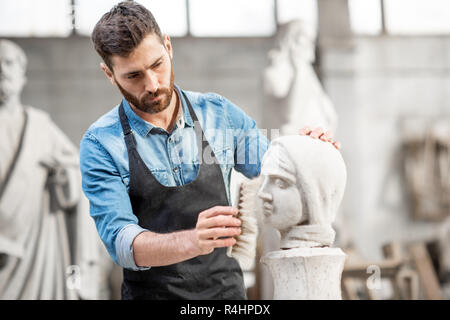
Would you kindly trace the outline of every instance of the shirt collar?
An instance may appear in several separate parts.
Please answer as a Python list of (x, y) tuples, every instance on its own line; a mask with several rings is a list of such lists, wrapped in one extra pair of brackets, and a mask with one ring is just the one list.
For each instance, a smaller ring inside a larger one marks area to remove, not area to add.
[[(138, 132), (141, 136), (145, 137), (150, 134), (152, 130), (158, 128), (146, 121), (140, 117), (133, 111), (128, 102), (125, 98), (122, 99), (123, 104), (125, 113), (129, 120), (132, 130)], [(193, 127), (193, 121), (183, 95), (182, 96), (181, 91), (178, 86), (174, 83), (174, 88), (178, 94), (181, 101), (182, 108), (180, 108), (179, 113), (179, 117), (176, 122), (177, 126), (183, 128), (187, 126)]]

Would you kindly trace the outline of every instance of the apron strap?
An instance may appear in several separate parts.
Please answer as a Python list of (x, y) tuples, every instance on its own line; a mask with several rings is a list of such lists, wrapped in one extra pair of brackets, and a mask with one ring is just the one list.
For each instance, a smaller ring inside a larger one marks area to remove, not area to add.
[[(186, 102), (191, 116), (194, 121), (194, 130), (196, 134), (198, 142), (198, 159), (203, 162), (203, 156), (202, 158), (203, 152), (201, 151), (205, 150), (208, 150), (209, 146), (209, 144), (206, 138), (203, 137), (204, 133), (200, 124), (200, 122), (197, 117), (193, 109), (191, 104), (184, 91), (181, 90), (182, 93)], [(202, 146), (201, 150), (200, 146)]]
[(129, 124), (128, 119), (125, 113), (122, 101), (121, 104), (119, 108), (119, 112), (120, 120), (124, 135), (124, 137), (128, 152), (129, 152), (133, 149), (136, 149), (136, 141), (134, 137), (133, 132)]
[(6, 176), (3, 182), (1, 182), (0, 189), (0, 201), (5, 191), (13, 172), (16, 166), (19, 155), (20, 155), (23, 148), (23, 143), (26, 130), (28, 121), (28, 114), (24, 108), (23, 112), (24, 116), (24, 121), (21, 132), (18, 146), (14, 155), (11, 163), (7, 171)]
[(190, 114), (194, 121), (199, 122), (197, 117), (195, 113), (196, 112), (194, 112), (190, 102), (185, 93), (182, 89), (181, 91), (183, 96), (187, 104)]

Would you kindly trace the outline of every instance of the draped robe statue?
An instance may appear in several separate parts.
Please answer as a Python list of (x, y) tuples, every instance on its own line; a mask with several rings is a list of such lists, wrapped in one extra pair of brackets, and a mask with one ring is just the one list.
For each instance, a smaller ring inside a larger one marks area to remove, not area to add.
[(282, 109), (288, 113), (286, 119), (282, 119), (281, 135), (288, 135), (297, 134), (300, 129), (306, 126), (317, 127), (323, 127), (335, 133), (337, 125), (337, 115), (332, 103), (324, 91), (316, 75), (312, 65), (315, 59), (315, 46), (316, 32), (314, 28), (301, 20), (294, 20), (281, 26), (275, 40), (275, 47), (269, 51), (270, 65), (264, 70), (264, 90), (267, 95), (276, 99), (276, 105), (272, 107), (275, 117)]
[(30, 106), (23, 106), (20, 101), (20, 95), (26, 80), (25, 74), (27, 59), (22, 49), (12, 42), (0, 39), (0, 299), (95, 299), (108, 297), (107, 275), (113, 264), (107, 260), (106, 250), (101, 243), (88, 212), (88, 203), (81, 191), (81, 179), (78, 168), (79, 164), (78, 151), (72, 143), (52, 121), (46, 113)]

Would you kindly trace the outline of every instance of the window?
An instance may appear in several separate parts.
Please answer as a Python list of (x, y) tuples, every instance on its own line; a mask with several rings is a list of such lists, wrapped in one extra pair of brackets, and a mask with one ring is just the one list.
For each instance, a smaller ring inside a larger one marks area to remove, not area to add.
[(191, 33), (193, 36), (206, 37), (217, 37), (270, 36), (274, 34), (276, 30), (274, 11), (274, 1), (272, 0), (208, 0), (190, 0), (190, 19)]
[(439, 34), (450, 33), (450, 1), (446, 0), (385, 0), (386, 26), (387, 32), (393, 34)]
[(67, 37), (72, 31), (71, 5), (70, 0), (41, 0), (37, 1), (23, 0), (0, 0), (0, 36), (25, 37)]
[(295, 19), (300, 19), (312, 25), (317, 28), (317, 13), (318, 15), (317, 0), (277, 0), (277, 19), (279, 24), (283, 24)]
[(151, 11), (157, 21), (160, 28), (163, 33), (166, 33), (171, 36), (185, 36), (188, 32), (187, 28), (187, 23), (186, 0), (138, 0), (139, 3), (143, 5)]
[[(163, 33), (167, 33), (172, 36), (182, 36), (187, 33), (186, 0), (140, 0), (138, 2), (150, 10), (157, 21)], [(76, 30), (78, 34), (90, 36), (95, 25), (104, 13), (108, 12), (113, 6), (124, 0), (76, 0), (75, 14)]]
[(350, 21), (351, 27), (354, 33), (359, 34), (376, 35), (381, 33), (382, 29), (381, 0), (349, 0), (349, 5)]
[[(181, 37), (189, 34), (199, 37), (263, 37), (275, 35), (277, 24), (282, 24), (295, 19), (301, 19), (317, 27), (318, 17), (317, 0), (145, 0), (136, 0), (153, 12), (163, 32), (176, 37)], [(0, 36), (7, 37), (67, 37), (74, 31), (79, 35), (89, 36), (100, 17), (121, 0), (0, 0)], [(406, 35), (419, 35), (450, 34), (450, 0), (348, 0), (350, 21), (352, 29), (356, 34), (377, 35), (384, 31), (389, 34)]]

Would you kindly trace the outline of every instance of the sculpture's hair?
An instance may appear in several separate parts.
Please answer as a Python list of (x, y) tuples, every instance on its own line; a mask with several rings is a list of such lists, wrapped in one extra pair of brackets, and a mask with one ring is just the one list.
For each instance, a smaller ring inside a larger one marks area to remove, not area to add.
[(296, 19), (280, 25), (279, 30), (277, 37), (279, 41), (283, 41), (288, 42), (296, 40), (305, 35), (313, 44), (315, 42), (317, 34), (316, 28), (311, 24), (304, 21), (300, 19)]
[(159, 27), (154, 17), (150, 11), (143, 6), (135, 2), (129, 1), (124, 1), (114, 6), (109, 12), (105, 13), (95, 26), (91, 36), (95, 49), (100, 56), (111, 71), (113, 71), (111, 57), (115, 55), (126, 57), (136, 48), (147, 35), (155, 33), (163, 44), (163, 36)]
[(296, 175), (294, 162), (290, 158), (288, 150), (286, 150), (285, 146), (276, 140), (271, 143), (271, 147), (269, 148), (264, 156), (262, 166), (267, 168), (267, 163), (268, 159), (278, 168), (282, 169), (282, 172), (286, 174), (295, 184), (296, 182)]
[(23, 68), (23, 72), (25, 73), (27, 65), (27, 58), (25, 53), (22, 48), (15, 43), (9, 40), (4, 39), (0, 39), (0, 47), (3, 46), (12, 48), (17, 51), (17, 56), (16, 54), (17, 59), (22, 67)]

